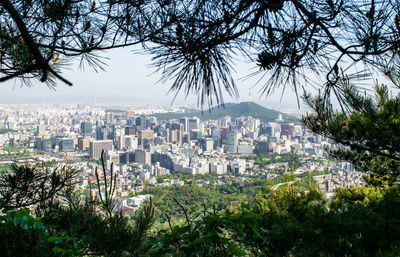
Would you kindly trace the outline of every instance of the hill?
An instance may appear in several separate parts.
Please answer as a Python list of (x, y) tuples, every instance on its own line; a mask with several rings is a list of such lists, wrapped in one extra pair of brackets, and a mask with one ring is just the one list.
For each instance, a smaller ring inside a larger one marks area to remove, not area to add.
[[(233, 119), (238, 117), (245, 116), (249, 116), (260, 119), (263, 122), (271, 122), (278, 118), (280, 112), (266, 108), (253, 102), (242, 102), (240, 103), (228, 103), (223, 106), (214, 107), (208, 110), (185, 109), (185, 113), (174, 113), (174, 112), (158, 114), (154, 114), (159, 120), (163, 120), (178, 119), (187, 116), (187, 117), (196, 116), (202, 120), (206, 120), (213, 119), (213, 120), (220, 119), (226, 116), (231, 116)], [(282, 116), (285, 121), (288, 122), (298, 123), (300, 121), (295, 117), (282, 113)]]

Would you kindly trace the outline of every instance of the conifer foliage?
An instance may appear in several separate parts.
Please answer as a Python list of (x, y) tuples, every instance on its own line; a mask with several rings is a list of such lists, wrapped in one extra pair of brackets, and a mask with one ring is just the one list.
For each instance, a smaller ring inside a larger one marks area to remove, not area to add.
[(345, 160), (351, 162), (357, 169), (380, 176), (388, 176), (396, 179), (400, 174), (400, 95), (393, 96), (386, 85), (376, 85), (375, 90), (375, 98), (361, 93), (345, 80), (343, 88), (343, 98), (347, 111), (341, 112), (334, 111), (331, 106), (326, 105), (324, 99), (320, 95), (315, 97), (306, 94), (305, 99), (314, 112), (303, 117), (303, 121), (306, 126), (314, 132), (329, 138), (340, 144), (337, 149), (327, 149), (328, 153), (339, 160)]
[(392, 62), (397, 57), (400, 41), (399, 2), (390, 0), (348, 1), (336, 0), (317, 1), (313, 0), (155, 0), (111, 0), (107, 1), (89, 0), (2, 0), (0, 4), (0, 82), (18, 77), (28, 84), (34, 79), (53, 85), (61, 81), (71, 86), (71, 81), (61, 75), (62, 65), (78, 57), (97, 70), (105, 65), (100, 56), (105, 50), (143, 44), (145, 53), (153, 53), (153, 64), (162, 74), (162, 81), (173, 80), (171, 91), (198, 94), (200, 104), (222, 102), (222, 92), (225, 91), (234, 96), (238, 94), (233, 76), (235, 61), (243, 58), (252, 63), (263, 76), (263, 93), (270, 94), (278, 87), (282, 88), (291, 87), (297, 94), (299, 86), (312, 82), (314, 76), (326, 81), (325, 85), (313, 83), (316, 87), (323, 87), (326, 92), (340, 92), (337, 87), (340, 71), (362, 62), (370, 71)]

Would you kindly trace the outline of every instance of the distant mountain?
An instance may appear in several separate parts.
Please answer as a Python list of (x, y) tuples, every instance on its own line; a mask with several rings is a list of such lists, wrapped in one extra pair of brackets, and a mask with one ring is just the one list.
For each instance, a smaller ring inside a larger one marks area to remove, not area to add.
[[(263, 122), (271, 122), (278, 118), (280, 112), (266, 108), (253, 102), (243, 102), (239, 103), (227, 103), (223, 106), (219, 106), (204, 110), (203, 111), (195, 109), (185, 109), (185, 113), (180, 113), (168, 112), (170, 113), (153, 114), (160, 120), (164, 120), (177, 119), (188, 116), (186, 117), (196, 116), (203, 120), (207, 120), (212, 119), (214, 120), (222, 118), (226, 116), (230, 116), (233, 118), (244, 116), (249, 116), (260, 119)], [(287, 122), (299, 123), (299, 120), (295, 117), (282, 113), (283, 119)]]

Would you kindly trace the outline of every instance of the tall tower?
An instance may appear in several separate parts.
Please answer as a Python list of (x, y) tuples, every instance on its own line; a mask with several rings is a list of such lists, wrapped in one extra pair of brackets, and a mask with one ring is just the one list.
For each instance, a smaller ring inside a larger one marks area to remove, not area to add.
[(226, 149), (228, 153), (235, 153), (237, 152), (238, 138), (238, 133), (236, 132), (231, 132), (227, 134), (226, 141)]
[(88, 122), (82, 122), (80, 126), (81, 128), (81, 133), (84, 138), (90, 138), (92, 135), (92, 124)]

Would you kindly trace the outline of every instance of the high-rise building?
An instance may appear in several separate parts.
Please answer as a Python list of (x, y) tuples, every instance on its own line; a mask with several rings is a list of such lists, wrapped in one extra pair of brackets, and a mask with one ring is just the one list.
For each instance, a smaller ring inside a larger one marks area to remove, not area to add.
[(199, 130), (195, 129), (191, 129), (193, 130), (190, 130), (190, 139), (193, 140), (198, 140), (200, 136), (200, 134)]
[(109, 125), (104, 125), (100, 127), (97, 127), (96, 132), (96, 139), (99, 140), (113, 140), (114, 138), (114, 127), (113, 127)]
[(137, 149), (138, 147), (138, 138), (134, 136), (126, 136), (126, 140), (125, 143), (126, 149), (133, 150)]
[(184, 129), (184, 131), (187, 132), (188, 130), (188, 119), (186, 116), (185, 118), (181, 118), (179, 121), (182, 125), (183, 123)]
[(169, 142), (171, 143), (180, 144), (178, 145), (182, 144), (182, 135), (183, 135), (180, 130), (173, 130), (169, 131)]
[(35, 147), (41, 150), (46, 152), (50, 152), (52, 149), (52, 143), (50, 138), (36, 138), (35, 143)]
[(151, 117), (146, 117), (146, 128), (148, 129), (154, 127), (157, 123), (157, 118), (153, 116), (149, 116)]
[(119, 136), (117, 139), (117, 149), (120, 150), (134, 150), (138, 148), (138, 141), (137, 137), (133, 136), (129, 136), (125, 135), (127, 136)]
[(199, 118), (195, 117), (191, 117), (193, 118), (189, 118), (188, 121), (188, 128), (187, 130), (189, 131), (193, 129), (198, 129), (199, 127)]
[(106, 123), (113, 123), (114, 121), (114, 113), (112, 112), (107, 112), (107, 109), (106, 112), (105, 117)]
[(282, 123), (284, 122), (284, 120), (281, 113), (280, 112), (277, 119), (275, 119), (275, 122)]
[(51, 141), (50, 139), (43, 139), (41, 142), (41, 149), (46, 152), (48, 152), (52, 150), (52, 146)]
[(171, 130), (178, 130), (182, 132), (183, 134), (184, 130), (184, 125), (180, 123), (172, 123), (171, 126)]
[(227, 133), (226, 140), (226, 149), (228, 153), (233, 153), (237, 152), (238, 138), (238, 133), (236, 132), (229, 132), (231, 133)]
[(165, 139), (167, 138), (160, 136), (158, 136), (154, 138), (154, 145), (161, 145), (165, 143), (166, 142)]
[(242, 154), (252, 154), (254, 150), (254, 147), (252, 145), (248, 144), (239, 144), (237, 147), (237, 153)]
[(228, 126), (231, 122), (231, 117), (229, 116), (225, 116), (222, 120), (222, 126)]
[(122, 152), (124, 153), (120, 153), (120, 161), (118, 162), (122, 163), (127, 164), (125, 163), (130, 163), (135, 161), (135, 152)]
[(86, 138), (78, 138), (78, 146), (79, 150), (83, 151), (87, 150), (90, 146), (90, 139)]
[(90, 142), (89, 153), (89, 157), (93, 159), (98, 159), (101, 157), (101, 153), (104, 149), (104, 151), (109, 150), (113, 150), (113, 141), (111, 140), (95, 140), (97, 141), (92, 141)]
[(106, 151), (104, 155), (104, 160), (109, 164), (106, 166), (111, 166), (111, 164), (113, 164), (115, 165), (120, 163), (120, 157), (118, 153), (110, 151)]
[(39, 125), (37, 126), (36, 135), (38, 137), (40, 137), (45, 135), (46, 131), (43, 125)]
[(73, 151), (75, 148), (74, 144), (74, 140), (73, 139), (65, 138), (63, 139), (61, 139), (59, 143), (59, 150), (62, 151)]
[(154, 142), (154, 131), (149, 129), (147, 129), (139, 132), (139, 144), (143, 146), (145, 144), (151, 144), (151, 146)]
[(90, 138), (92, 135), (92, 124), (89, 122), (82, 122), (80, 126), (81, 130), (81, 135), (85, 138)]
[(215, 128), (215, 129), (212, 130), (212, 135), (214, 146), (214, 148), (220, 147), (221, 145), (221, 135), (220, 130)]
[(270, 137), (272, 133), (271, 132), (271, 127), (267, 127), (267, 125), (265, 124), (261, 124), (259, 127), (258, 136), (265, 135), (269, 135)]
[(200, 141), (201, 146), (203, 151), (205, 152), (209, 152), (213, 150), (213, 139), (211, 138), (201, 138)]
[(281, 136), (287, 136), (287, 137), (289, 136), (294, 137), (295, 135), (295, 129), (293, 124), (281, 124)]
[(264, 154), (269, 152), (269, 143), (266, 141), (265, 141), (261, 140), (263, 141), (258, 141), (257, 148), (257, 153), (264, 153)]
[(183, 133), (182, 136), (182, 141), (183, 145), (185, 143), (190, 144), (190, 139), (191, 141), (190, 136), (190, 134), (188, 133)]
[(137, 116), (135, 124), (138, 129), (141, 130), (145, 129), (146, 127), (146, 116), (143, 115), (138, 117)]
[(135, 151), (135, 162), (145, 164), (151, 164), (151, 153), (148, 151), (137, 149)]
[(164, 167), (171, 170), (173, 169), (173, 161), (171, 155), (168, 153), (158, 152), (154, 152), (152, 155), (152, 162), (154, 163), (159, 162), (161, 167)]
[(129, 127), (125, 127), (125, 135), (136, 135), (136, 133), (137, 131), (135, 126), (127, 126)]

